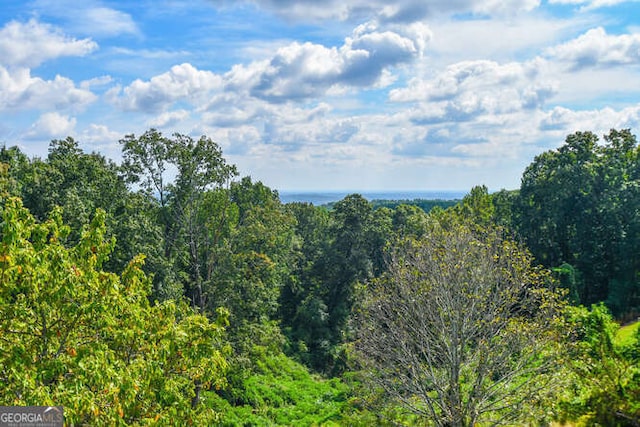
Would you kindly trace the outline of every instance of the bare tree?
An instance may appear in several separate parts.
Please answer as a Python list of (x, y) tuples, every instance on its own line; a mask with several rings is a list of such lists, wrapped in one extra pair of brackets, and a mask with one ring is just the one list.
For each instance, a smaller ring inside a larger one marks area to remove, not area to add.
[(465, 226), (456, 226), (450, 231), (437, 226), (425, 239), (401, 241), (391, 252), (388, 275), (369, 283), (363, 290), (355, 319), (359, 336), (354, 349), (370, 378), (407, 409), (439, 426), (498, 425), (519, 420), (523, 409), (549, 387), (547, 374), (552, 363), (555, 324), (561, 303), (560, 295), (548, 288), (550, 281), (546, 273), (532, 267), (529, 254), (497, 229), (478, 231)]

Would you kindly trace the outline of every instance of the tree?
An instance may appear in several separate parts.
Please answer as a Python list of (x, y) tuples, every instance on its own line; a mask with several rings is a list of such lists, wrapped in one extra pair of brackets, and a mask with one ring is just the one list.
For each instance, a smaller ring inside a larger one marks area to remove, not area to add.
[(489, 194), (486, 186), (474, 186), (469, 193), (463, 199), (460, 203), (450, 209), (457, 214), (453, 216), (468, 222), (470, 221), (482, 227), (485, 227), (494, 224), (495, 218), (495, 209), (492, 198)]
[[(157, 218), (164, 228), (165, 259), (169, 260), (176, 266), (177, 274), (184, 271), (184, 288), (194, 307), (204, 311), (207, 304), (207, 297), (204, 291), (205, 284), (210, 281), (213, 268), (211, 263), (215, 261), (216, 245), (220, 234), (210, 228), (213, 224), (225, 229), (228, 217), (224, 215), (211, 219), (204, 214), (212, 202), (220, 203), (220, 197), (205, 195), (209, 192), (221, 190), (237, 173), (235, 166), (227, 164), (218, 145), (208, 137), (203, 136), (196, 140), (189, 136), (176, 133), (170, 139), (152, 128), (139, 137), (129, 135), (122, 139), (125, 175), (129, 183), (139, 183), (145, 193), (158, 197)], [(224, 213), (229, 204), (227, 194), (222, 205), (213, 208)], [(177, 174), (173, 181), (167, 179), (167, 169), (174, 169)]]
[(323, 262), (331, 244), (330, 217), (327, 209), (306, 203), (291, 203), (286, 205), (286, 209), (295, 219), (296, 243), (292, 251), (293, 258), (291, 264), (292, 273), (282, 289), (279, 306), (283, 329), (293, 345), (297, 357), (308, 365), (320, 369), (326, 366), (324, 354), (328, 346), (330, 334), (327, 321), (328, 317), (324, 296), (326, 273)]
[(55, 208), (46, 221), (40, 223), (23, 207), (20, 199), (0, 194), (0, 383), (0, 401), (14, 405), (64, 405), (66, 422), (72, 425), (88, 424), (115, 425), (161, 422), (167, 424), (211, 424), (217, 415), (197, 403), (201, 387), (223, 387), (227, 367), (224, 334), (227, 316), (223, 310), (215, 322), (195, 313), (185, 305), (174, 301), (151, 305), (148, 299), (150, 282), (142, 271), (143, 256), (135, 257), (119, 276), (101, 270), (115, 243), (106, 237), (105, 212), (98, 209), (91, 223), (84, 227), (78, 241), (70, 243), (67, 239), (71, 229), (63, 222), (61, 209)]
[(208, 291), (216, 303), (223, 305), (231, 311), (232, 329), (237, 329), (248, 323), (257, 324), (274, 319), (278, 309), (280, 292), (290, 273), (290, 259), (294, 234), (294, 217), (282, 207), (276, 192), (271, 190), (260, 182), (253, 183), (250, 177), (244, 177), (241, 181), (232, 183), (230, 191), (230, 198), (232, 205), (237, 212), (237, 219), (231, 232), (228, 250), (224, 261), (227, 265), (223, 268), (219, 268), (213, 274)]
[(635, 316), (640, 309), (640, 264), (637, 257), (628, 256), (640, 250), (640, 218), (639, 214), (640, 178), (638, 158), (640, 151), (635, 136), (628, 130), (610, 130), (604, 137), (604, 144), (598, 144), (598, 137), (590, 132), (577, 132), (568, 136), (564, 144), (556, 150), (551, 150), (536, 157), (523, 175), (518, 201), (514, 204), (518, 209), (514, 219), (519, 232), (538, 261), (550, 269), (568, 265), (580, 274), (574, 275), (579, 281), (575, 286), (580, 303), (588, 305), (605, 300), (616, 316)]
[(154, 214), (157, 210), (155, 199), (148, 194), (129, 192), (120, 172), (121, 168), (98, 153), (84, 153), (74, 139), (69, 137), (63, 140), (53, 140), (50, 145), (48, 157), (43, 160), (36, 158), (30, 159), (16, 147), (0, 149), (0, 160), (10, 165), (8, 173), (14, 184), (12, 194), (21, 197), (26, 208), (39, 220), (45, 220), (56, 205), (62, 207), (63, 222), (71, 227), (69, 242), (79, 241), (82, 228), (90, 220), (98, 208), (106, 212), (107, 235), (116, 237), (117, 244), (103, 267), (108, 271), (120, 273), (137, 254), (144, 253), (146, 257), (144, 269), (147, 273), (152, 273), (156, 284), (153, 297), (164, 299), (178, 295), (181, 291), (177, 281), (171, 274), (171, 269), (164, 257), (162, 228)]
[(357, 332), (355, 351), (370, 380), (407, 409), (439, 426), (472, 426), (483, 423), (492, 424), (518, 420), (525, 406), (536, 400), (549, 385), (545, 373), (551, 365), (555, 323), (561, 303), (558, 294), (546, 288), (549, 277), (542, 271), (531, 266), (531, 257), (517, 244), (504, 237), (500, 229), (479, 229), (460, 224), (447, 229), (437, 225), (425, 238), (402, 240), (390, 254), (389, 272), (363, 288), (355, 316)]

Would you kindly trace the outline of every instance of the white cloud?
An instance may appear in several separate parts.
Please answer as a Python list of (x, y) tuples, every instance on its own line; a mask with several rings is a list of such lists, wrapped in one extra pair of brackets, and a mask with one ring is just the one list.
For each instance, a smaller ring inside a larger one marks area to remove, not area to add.
[(73, 133), (76, 123), (76, 119), (72, 117), (62, 115), (55, 112), (49, 112), (41, 115), (37, 121), (31, 126), (25, 137), (26, 139), (41, 140), (63, 138)]
[(50, 17), (62, 22), (66, 28), (75, 33), (90, 35), (94, 37), (108, 37), (126, 34), (139, 35), (140, 31), (136, 23), (130, 14), (116, 9), (105, 6), (102, 0), (84, 0), (80, 2), (73, 0), (34, 0), (30, 3), (39, 16)]
[(498, 61), (512, 61), (514, 57), (521, 58), (526, 58), (538, 55), (540, 50), (556, 43), (561, 39), (580, 30), (586, 24), (580, 20), (565, 20), (538, 14), (529, 14), (516, 19), (504, 18), (473, 20), (438, 20), (430, 23), (429, 27), (434, 34), (429, 43), (431, 62), (436, 61), (440, 64), (472, 59), (490, 59)]
[(101, 76), (97, 77), (87, 80), (85, 80), (80, 83), (80, 88), (89, 90), (92, 87), (103, 87), (113, 82), (113, 78), (110, 76)]
[(8, 70), (0, 65), (0, 111), (11, 109), (21, 110), (32, 109), (41, 110), (54, 109), (59, 110), (68, 109), (79, 110), (95, 100), (96, 96), (91, 92), (85, 89), (76, 87), (73, 81), (65, 77), (57, 76), (52, 80), (44, 80), (40, 78), (31, 76), (29, 69), (24, 68)]
[(181, 110), (166, 112), (161, 113), (160, 115), (152, 119), (147, 122), (150, 127), (155, 128), (162, 128), (174, 126), (188, 118), (190, 115), (189, 111), (182, 109)]
[(94, 7), (81, 10), (82, 17), (76, 21), (76, 28), (81, 31), (87, 34), (94, 34), (100, 36), (111, 36), (123, 34), (138, 34), (139, 30), (137, 26), (130, 15), (114, 9), (103, 7)]
[[(392, 67), (408, 63), (421, 55), (429, 35), (426, 27), (418, 25), (408, 27), (403, 31), (414, 38), (390, 31), (378, 31), (374, 24), (366, 24), (356, 28), (340, 47), (327, 47), (318, 44), (295, 42), (280, 48), (270, 59), (253, 62), (247, 65), (237, 65), (223, 75), (197, 69), (190, 64), (186, 63), (172, 67), (169, 71), (154, 77), (148, 81), (136, 80), (125, 88), (112, 90), (109, 95), (115, 104), (126, 110), (152, 112), (164, 111), (177, 102), (184, 101), (201, 108), (212, 110), (214, 105), (223, 109), (231, 97), (236, 103), (233, 108), (238, 108), (237, 102), (242, 98), (255, 98), (274, 103), (312, 99), (330, 93), (337, 93), (355, 87), (380, 87), (393, 81), (388, 71)], [(208, 114), (208, 120), (222, 122), (224, 118), (218, 114)], [(237, 112), (232, 121), (241, 116), (250, 117), (251, 112)]]
[(85, 56), (98, 48), (97, 44), (89, 39), (77, 40), (64, 35), (61, 31), (50, 25), (41, 23), (33, 19), (25, 23), (13, 21), (6, 24), (0, 31), (0, 64), (6, 67), (29, 68), (37, 67), (45, 61), (65, 56)]
[(540, 124), (542, 130), (556, 131), (560, 135), (564, 135), (581, 130), (589, 130), (602, 135), (612, 128), (622, 129), (623, 128), (638, 128), (640, 125), (640, 104), (617, 110), (610, 107), (606, 107), (598, 109), (584, 110), (573, 110), (562, 107), (557, 107), (546, 114)]
[(493, 61), (479, 60), (477, 61), (466, 61), (450, 65), (443, 72), (431, 79), (413, 78), (407, 87), (390, 91), (389, 99), (395, 102), (420, 102), (420, 107), (414, 114), (414, 120), (419, 123), (429, 123), (467, 121), (483, 115), (494, 115), (507, 114), (529, 109), (540, 108), (547, 99), (557, 91), (552, 83), (539, 78), (542, 61), (536, 60), (525, 63), (515, 63), (499, 64)]
[(77, 133), (77, 137), (81, 145), (88, 151), (97, 151), (104, 155), (108, 158), (117, 161), (121, 158), (122, 153), (119, 141), (125, 133), (129, 133), (133, 130), (130, 128), (125, 132), (120, 132), (110, 129), (108, 125), (92, 123)]
[(186, 63), (174, 66), (167, 72), (152, 78), (148, 81), (136, 80), (120, 92), (120, 90), (111, 91), (109, 95), (116, 104), (125, 110), (151, 112), (158, 112), (168, 109), (174, 102), (181, 101), (196, 103), (207, 98), (211, 92), (222, 88), (222, 77), (209, 71), (198, 70), (190, 64)]
[(82, 142), (92, 144), (104, 144), (108, 143), (112, 144), (117, 142), (122, 136), (122, 134), (118, 132), (110, 130), (106, 125), (92, 123), (86, 128), (82, 131), (80, 137)]
[(607, 67), (621, 65), (640, 64), (640, 34), (610, 35), (601, 27), (589, 30), (584, 34), (568, 42), (549, 49), (546, 54), (559, 60), (568, 63), (572, 69), (580, 69), (595, 66), (603, 66)]
[(268, 114), (265, 103), (259, 101), (251, 100), (239, 94), (239, 96), (232, 93), (226, 93), (214, 98), (210, 104), (206, 107), (206, 111), (202, 115), (202, 119), (206, 124), (223, 128), (229, 128), (241, 126), (246, 123), (256, 122)]
[(515, 14), (519, 12), (529, 12), (540, 6), (540, 0), (487, 0), (483, 1), (477, 1), (472, 7), (472, 11), (482, 14), (491, 15), (507, 16)]
[[(390, 31), (379, 31), (374, 24), (370, 23), (356, 28), (341, 47), (327, 47), (311, 43), (294, 43), (279, 49), (271, 60), (254, 63), (247, 67), (238, 67), (233, 70), (252, 83), (251, 95), (274, 102), (313, 98), (325, 94), (330, 90), (341, 87), (369, 87), (377, 85), (384, 78), (388, 77), (385, 73), (389, 68), (410, 62), (421, 55), (425, 44), (425, 32), (413, 31), (415, 39)], [(231, 81), (240, 80), (235, 76), (231, 76)]]

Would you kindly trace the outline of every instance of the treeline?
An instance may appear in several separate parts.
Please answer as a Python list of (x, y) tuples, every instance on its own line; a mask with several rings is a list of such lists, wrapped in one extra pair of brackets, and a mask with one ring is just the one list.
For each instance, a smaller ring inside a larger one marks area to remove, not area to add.
[[(428, 213), (434, 208), (438, 207), (444, 209), (454, 206), (460, 202), (460, 199), (425, 199), (417, 198), (415, 199), (372, 199), (370, 202), (374, 210), (383, 207), (391, 209), (395, 209), (401, 205), (416, 206)], [(335, 203), (335, 202), (334, 202), (323, 205), (331, 209)]]
[[(394, 385), (405, 367), (374, 366), (386, 358), (353, 344), (364, 341), (376, 320), (375, 312), (395, 285), (424, 274), (418, 267), (423, 261), (441, 281), (442, 298), (470, 298), (460, 313), (477, 304), (482, 287), (450, 295), (451, 289), (465, 289), (470, 279), (483, 281), (488, 277), (507, 287), (491, 301), (505, 327), (490, 329), (490, 335), (472, 334), (462, 349), (481, 358), (475, 361), (459, 358), (457, 384), (475, 378), (479, 387), (469, 399), (477, 399), (484, 387), (495, 391), (502, 378), (518, 380), (513, 392), (492, 394), (486, 399), (509, 399), (518, 389), (540, 392), (538, 387), (519, 387), (548, 365), (542, 363), (541, 354), (555, 354), (544, 362), (559, 363), (558, 348), (572, 349), (574, 360), (590, 361), (593, 370), (579, 374), (569, 362), (552, 369), (566, 381), (573, 377), (575, 394), (560, 395), (550, 389), (546, 399), (523, 399), (534, 406), (489, 404), (487, 414), (496, 412), (535, 417), (604, 420), (639, 419), (633, 395), (640, 391), (631, 373), (638, 353), (614, 346), (615, 324), (605, 308), (564, 310), (562, 299), (588, 307), (601, 301), (619, 318), (637, 317), (640, 231), (640, 148), (630, 130), (611, 131), (600, 145), (592, 132), (571, 134), (560, 148), (539, 155), (524, 173), (520, 190), (489, 194), (485, 186), (474, 187), (463, 200), (454, 202), (372, 203), (355, 193), (327, 208), (304, 203), (281, 204), (277, 191), (238, 174), (213, 140), (177, 134), (168, 137), (153, 129), (121, 139), (123, 162), (119, 165), (97, 153), (85, 153), (73, 138), (52, 141), (46, 158), (30, 158), (15, 147), (0, 149), (2, 216), (2, 289), (0, 307), (7, 314), (19, 301), (23, 308), (1, 322), (3, 363), (0, 378), (12, 386), (0, 393), (7, 402), (37, 404), (38, 399), (66, 401), (77, 424), (103, 413), (105, 424), (119, 418), (130, 424), (174, 416), (197, 423), (224, 423), (243, 411), (233, 412), (248, 405), (283, 405), (294, 397), (272, 397), (276, 404), (256, 395), (256, 378), (273, 378), (279, 364), (308, 383), (315, 381), (283, 361), (284, 354), (326, 377), (344, 378), (348, 382), (318, 388), (333, 409), (324, 419), (356, 425), (374, 422), (417, 422), (416, 416), (443, 420), (448, 406), (461, 408), (463, 384), (456, 397), (444, 386), (440, 402), (433, 406), (431, 388), (418, 403), (400, 386), (391, 402), (384, 399), (386, 383), (370, 389), (363, 385), (371, 372), (388, 373)], [(510, 372), (502, 362), (476, 378), (470, 374), (491, 350), (476, 352), (492, 341), (509, 363), (526, 354), (536, 356)], [(521, 333), (538, 324), (536, 344), (519, 341), (518, 334), (502, 335), (518, 323)], [(36, 351), (34, 368), (20, 376), (21, 361), (29, 351)], [(74, 402), (65, 385), (72, 378), (86, 400)], [(457, 322), (450, 317), (418, 319), (424, 325)], [(111, 374), (97, 379), (87, 367), (89, 359), (95, 367)], [(431, 359), (431, 374), (446, 366), (439, 356)], [(460, 413), (444, 424), (463, 425), (467, 415)], [(609, 388), (592, 386), (604, 378), (617, 378)], [(404, 398), (413, 403), (413, 416), (402, 411)], [(137, 319), (128, 334), (120, 335), (130, 317)], [(32, 346), (15, 347), (27, 337), (35, 337)], [(536, 274), (534, 264), (542, 264), (550, 275)], [(613, 360), (608, 366), (597, 363), (597, 357)], [(148, 375), (151, 382), (126, 381)], [(487, 265), (479, 276), (472, 265)], [(554, 409), (545, 415), (538, 410), (546, 405)], [(404, 266), (418, 268), (407, 277)], [(499, 324), (481, 317), (478, 324)], [(430, 307), (431, 298), (425, 298), (420, 307)], [(444, 265), (455, 266), (457, 270), (439, 270)], [(469, 426), (484, 418), (468, 418)], [(530, 351), (543, 343), (542, 353)], [(532, 260), (520, 243), (531, 249)], [(533, 313), (549, 313), (546, 320)], [(22, 279), (28, 266), (30, 280)], [(433, 261), (421, 256), (433, 252)]]
[(640, 312), (640, 178), (640, 152), (636, 138), (629, 130), (611, 130), (600, 144), (597, 136), (590, 132), (578, 132), (567, 137), (565, 143), (557, 149), (548, 151), (537, 156), (524, 172), (520, 189), (512, 192), (502, 191), (492, 195), (496, 221), (513, 229), (524, 241), (539, 263), (554, 270), (561, 282), (568, 289), (571, 302), (587, 306), (603, 301), (620, 319), (635, 319)]

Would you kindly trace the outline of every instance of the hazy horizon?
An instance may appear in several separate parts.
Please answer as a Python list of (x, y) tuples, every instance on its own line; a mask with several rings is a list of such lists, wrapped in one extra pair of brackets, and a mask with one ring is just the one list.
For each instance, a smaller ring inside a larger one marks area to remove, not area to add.
[(460, 191), (380, 191), (319, 191), (315, 190), (309, 191), (282, 191), (278, 190), (279, 197), (283, 203), (298, 202), (307, 202), (316, 205), (325, 204), (341, 200), (346, 196), (352, 194), (359, 194), (369, 201), (376, 200), (414, 200), (418, 199), (437, 200), (454, 200), (463, 198), (468, 192)]

